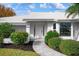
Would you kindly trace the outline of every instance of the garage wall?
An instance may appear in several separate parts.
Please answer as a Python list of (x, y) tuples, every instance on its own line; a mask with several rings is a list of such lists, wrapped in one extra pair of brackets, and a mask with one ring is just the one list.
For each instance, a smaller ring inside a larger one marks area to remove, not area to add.
[(20, 32), (26, 32), (26, 25), (13, 25), (13, 26), (15, 29), (15, 31)]

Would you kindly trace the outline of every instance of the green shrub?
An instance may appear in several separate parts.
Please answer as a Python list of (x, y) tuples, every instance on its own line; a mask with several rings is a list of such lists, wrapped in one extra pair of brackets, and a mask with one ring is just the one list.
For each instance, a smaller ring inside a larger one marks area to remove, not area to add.
[(3, 36), (0, 36), (0, 44), (3, 43)]
[(0, 34), (3, 35), (4, 38), (8, 38), (13, 31), (14, 30), (11, 24), (7, 23), (2, 23), (0, 26)]
[(11, 35), (11, 39), (14, 43), (14, 44), (18, 45), (19, 44), (24, 44), (25, 42), (26, 40), (27, 42), (28, 34), (29, 33), (23, 32), (13, 32)]
[(0, 48), (4, 47), (3, 46), (3, 37), (4, 36), (0, 35)]
[(59, 34), (55, 31), (51, 31), (47, 32), (47, 33), (45, 37), (45, 42), (47, 45), (48, 39), (50, 39), (54, 37), (59, 37)]
[(63, 40), (60, 45), (59, 47), (61, 52), (67, 55), (79, 55), (79, 42), (78, 41), (70, 40)]
[(59, 37), (55, 38), (52, 38), (48, 40), (48, 46), (56, 50), (59, 50), (59, 46), (61, 42), (61, 38), (57, 38)]

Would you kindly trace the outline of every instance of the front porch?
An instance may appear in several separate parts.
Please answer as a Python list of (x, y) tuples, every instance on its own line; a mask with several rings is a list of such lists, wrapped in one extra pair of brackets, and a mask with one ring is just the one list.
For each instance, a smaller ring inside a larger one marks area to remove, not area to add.
[[(64, 21), (62, 22), (48, 21), (28, 21), (26, 24), (26, 32), (28, 32), (32, 37), (39, 38), (44, 38), (44, 37), (48, 31), (53, 30), (51, 31), (55, 30), (59, 33), (61, 38), (67, 39), (78, 40), (79, 38), (79, 29), (78, 25), (79, 27), (79, 22), (74, 22), (70, 21), (68, 22)], [(67, 24), (65, 25), (63, 25), (63, 26), (65, 30), (60, 30), (62, 29), (60, 24), (62, 23), (66, 23)], [(70, 22), (70, 25), (67, 25), (68, 23), (69, 24)], [(60, 34), (63, 33), (62, 35)], [(69, 26), (70, 26), (70, 27), (69, 28)], [(62, 31), (64, 32), (61, 32)], [(68, 34), (68, 32), (69, 32), (69, 33)]]
[[(36, 38), (44, 38), (44, 37), (49, 30), (53, 30), (53, 26), (52, 26), (54, 22), (41, 21), (31, 21), (27, 23), (29, 25), (26, 25), (26, 30), (29, 34), (30, 32), (30, 35)], [(29, 26), (29, 27), (28, 28), (28, 26)]]

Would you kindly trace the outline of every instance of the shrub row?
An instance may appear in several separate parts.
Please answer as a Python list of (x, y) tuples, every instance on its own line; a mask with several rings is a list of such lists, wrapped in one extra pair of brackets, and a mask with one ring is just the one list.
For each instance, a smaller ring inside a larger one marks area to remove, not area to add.
[(48, 40), (48, 46), (56, 50), (59, 50), (59, 45), (61, 42), (61, 38), (55, 37), (57, 38), (52, 38)]
[(79, 55), (79, 41), (69, 40), (63, 40), (59, 46), (61, 52), (67, 55), (71, 55), (75, 56)]
[[(27, 41), (28, 37), (28, 33), (24, 32), (13, 32), (10, 37), (11, 37), (11, 42), (12, 40), (13, 44), (19, 45), (23, 44)], [(3, 37), (4, 36), (0, 35), (0, 48), (2, 46), (3, 42)]]
[(13, 43), (17, 45), (18, 44), (24, 44), (27, 40), (28, 37), (28, 33), (24, 32), (15, 32), (15, 30), (11, 24), (9, 23), (4, 23), (0, 24), (0, 48), (2, 46), (3, 42), (3, 38), (6, 38), (11, 37), (11, 39), (13, 42)]
[(48, 41), (48, 46), (52, 48), (65, 54), (71, 56), (75, 56), (79, 55), (79, 41), (71, 40), (63, 40), (59, 38), (53, 38), (49, 40)]
[(48, 44), (49, 47), (61, 52), (67, 55), (72, 56), (70, 55), (77, 56), (79, 55), (79, 41), (77, 41), (69, 39), (70, 40), (66, 39), (68, 40), (61, 40), (63, 39), (59, 38), (59, 34), (55, 31), (51, 31), (47, 32), (47, 33), (45, 37), (45, 43)]
[(3, 46), (3, 37), (4, 36), (0, 35), (0, 48), (4, 47)]

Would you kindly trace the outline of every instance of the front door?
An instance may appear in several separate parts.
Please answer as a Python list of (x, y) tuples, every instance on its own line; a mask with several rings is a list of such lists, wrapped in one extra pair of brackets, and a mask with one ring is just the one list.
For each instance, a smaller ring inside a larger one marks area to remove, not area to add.
[(44, 32), (44, 28), (43, 24), (39, 23), (35, 25), (35, 37), (38, 38), (43, 38)]

